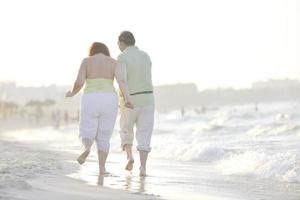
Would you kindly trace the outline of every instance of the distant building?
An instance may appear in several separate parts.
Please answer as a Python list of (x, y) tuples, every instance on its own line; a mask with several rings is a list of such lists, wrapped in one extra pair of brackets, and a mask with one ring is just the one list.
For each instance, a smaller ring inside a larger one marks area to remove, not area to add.
[(16, 88), (16, 83), (11, 81), (7, 81), (9, 82), (0, 82), (0, 91), (8, 90), (12, 90)]
[[(156, 108), (161, 111), (167, 111), (173, 109), (179, 109), (183, 107), (187, 110), (192, 109), (201, 108), (209, 106), (214, 106), (236, 104), (254, 104), (262, 102), (291, 101), (300, 101), (300, 84), (298, 80), (292, 80), (288, 79), (282, 80), (274, 80), (254, 82), (251, 89), (241, 89), (237, 90), (230, 88), (207, 89), (199, 92), (195, 83), (182, 83), (170, 85), (156, 86), (154, 89), (156, 104)], [(38, 87), (18, 87), (15, 82), (0, 82), (0, 101), (12, 101), (22, 106), (31, 100), (43, 101), (50, 98), (56, 102), (55, 109), (72, 110), (78, 109), (81, 95), (77, 95), (71, 99), (65, 99), (64, 95), (72, 86), (58, 86), (54, 85)]]
[(253, 89), (271, 89), (290, 88), (299, 87), (300, 85), (299, 81), (298, 80), (286, 79), (279, 80), (271, 79), (272, 80), (265, 81), (261, 81), (253, 83), (252, 86)]
[(197, 96), (199, 92), (197, 86), (193, 83), (182, 83), (184, 84), (179, 83), (181, 84), (166, 85), (160, 86), (156, 86), (154, 92), (155, 90), (156, 107), (159, 109), (176, 109), (182, 106), (187, 107), (197, 104)]
[(36, 87), (18, 87), (15, 82), (0, 82), (0, 100), (5, 101), (13, 101), (19, 104), (19, 105), (23, 105), (27, 103), (28, 101), (33, 100), (38, 100), (43, 101), (47, 99), (52, 99), (57, 101), (58, 102), (64, 100), (64, 98), (65, 92), (71, 88), (71, 86), (55, 86), (55, 85)]

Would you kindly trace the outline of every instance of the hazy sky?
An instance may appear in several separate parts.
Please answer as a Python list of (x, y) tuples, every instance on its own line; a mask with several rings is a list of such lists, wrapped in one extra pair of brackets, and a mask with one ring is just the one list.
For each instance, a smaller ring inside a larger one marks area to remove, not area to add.
[(131, 30), (135, 35), (138, 47), (148, 52), (153, 60), (153, 81), (155, 85), (190, 82), (196, 82), (199, 88), (226, 87), (249, 87), (253, 81), (264, 80), (271, 78), (300, 78), (300, 1), (294, 0), (187, 0), (153, 0), (149, 1), (137, 0), (109, 0), (105, 1), (97, 0), (57, 0), (25, 0), (0, 1), (0, 81), (7, 80), (15, 80), (20, 85), (31, 85), (36, 86), (53, 84), (64, 85), (73, 83), (82, 59), (86, 56), (90, 45), (94, 40), (106, 43), (109, 47), (114, 58), (120, 53), (117, 46), (117, 37), (122, 30)]

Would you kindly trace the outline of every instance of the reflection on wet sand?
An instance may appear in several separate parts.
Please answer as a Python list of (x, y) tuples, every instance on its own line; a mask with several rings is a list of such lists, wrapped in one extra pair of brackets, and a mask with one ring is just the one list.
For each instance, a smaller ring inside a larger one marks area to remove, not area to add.
[[(146, 181), (146, 177), (139, 177), (135, 178), (131, 175), (128, 175), (124, 177), (119, 177), (119, 182), (124, 182), (122, 189), (129, 191), (134, 191), (139, 193), (143, 193), (147, 190), (145, 190)], [(108, 187), (112, 185), (111, 180), (107, 180), (107, 184), (105, 184), (105, 179), (109, 179), (113, 177), (114, 176), (105, 176), (99, 175), (97, 185), (106, 187), (106, 186)]]
[(99, 174), (98, 179), (97, 185), (102, 186), (104, 186), (104, 179), (105, 177), (100, 175)]

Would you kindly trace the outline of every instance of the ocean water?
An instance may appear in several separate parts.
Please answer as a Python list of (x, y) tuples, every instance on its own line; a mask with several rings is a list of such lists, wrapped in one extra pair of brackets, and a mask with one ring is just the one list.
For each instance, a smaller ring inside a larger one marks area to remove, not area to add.
[(226, 107), (211, 111), (201, 115), (197, 115), (192, 112), (181, 118), (175, 113), (171, 113), (160, 117), (153, 141), (154, 153), (156, 157), (182, 161), (192, 161), (201, 164), (205, 163), (216, 169), (220, 174), (231, 175), (250, 176), (260, 178), (267, 178), (281, 182), (296, 183), (300, 183), (300, 104), (294, 103), (279, 103), (275, 104), (270, 104), (260, 105), (257, 112), (252, 105)]
[[(109, 187), (128, 190), (133, 192), (159, 195), (163, 198), (168, 199), (247, 199), (276, 200), (300, 200), (300, 104), (293, 102), (284, 103), (261, 104), (256, 111), (254, 105), (230, 106), (209, 109), (204, 113), (198, 113), (191, 109), (187, 110), (182, 117), (179, 110), (168, 113), (157, 113), (152, 145), (153, 148), (149, 162), (149, 176), (142, 180), (137, 177), (138, 169), (131, 175), (119, 173), (112, 177), (105, 178), (100, 184)], [(117, 156), (111, 156), (111, 162), (109, 166), (115, 171), (123, 170), (119, 165), (126, 162), (124, 156), (120, 158), (119, 137), (116, 130), (112, 140), (112, 152)], [(91, 184), (99, 185), (99, 181), (88, 176), (87, 168), (83, 165), (81, 178)], [(94, 166), (92, 171), (97, 171), (97, 160), (96, 155), (93, 159)]]
[[(231, 200), (251, 200), (255, 199), (264, 200), (300, 200), (300, 104), (296, 102), (284, 102), (286, 103), (259, 104), (257, 111), (253, 105), (229, 106), (209, 108), (203, 114), (191, 109), (186, 110), (185, 115), (181, 116), (180, 110), (167, 113), (156, 113), (156, 120), (152, 143), (152, 150), (148, 164), (148, 177), (142, 179), (138, 175), (138, 155), (135, 150), (136, 162), (132, 173), (128, 173), (124, 169), (126, 158), (120, 147), (120, 141), (117, 124), (111, 142), (111, 152), (108, 159), (107, 168), (113, 175), (109, 177), (98, 176), (97, 157), (95, 151), (89, 156), (87, 163), (80, 167), (76, 173), (69, 174), (70, 177), (82, 180), (88, 184), (125, 190), (135, 193), (176, 200), (182, 199)], [(72, 125), (55, 130), (51, 127), (34, 130), (24, 130), (9, 133), (9, 137), (21, 142), (42, 144), (49, 149), (58, 152), (66, 152), (78, 155), (80, 150), (77, 125)], [(68, 161), (74, 162), (75, 155)], [(9, 166), (4, 167), (8, 170)]]

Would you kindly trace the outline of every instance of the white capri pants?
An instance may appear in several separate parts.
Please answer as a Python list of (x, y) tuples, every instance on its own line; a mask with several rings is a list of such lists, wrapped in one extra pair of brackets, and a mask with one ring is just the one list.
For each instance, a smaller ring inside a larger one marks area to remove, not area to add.
[(82, 140), (85, 139), (91, 139), (90, 146), (93, 142), (95, 140), (97, 144), (98, 150), (101, 150), (105, 152), (109, 152), (110, 145), (110, 141), (113, 131), (117, 115), (118, 109), (118, 98), (117, 94), (113, 92), (105, 93), (97, 92), (99, 93), (87, 93), (83, 94), (81, 101), (80, 122), (79, 130), (80, 134), (79, 136)]
[(121, 109), (120, 126), (120, 135), (122, 144), (121, 145), (124, 151), (124, 145), (129, 144), (127, 145), (131, 145), (133, 144), (134, 136), (134, 126), (136, 126), (136, 131), (135, 135), (137, 143), (137, 150), (150, 152), (151, 150), (151, 139), (153, 130), (154, 122), (154, 105), (150, 105), (146, 106), (136, 107), (133, 109), (125, 108)]

